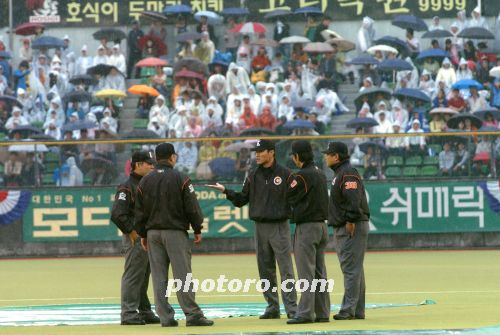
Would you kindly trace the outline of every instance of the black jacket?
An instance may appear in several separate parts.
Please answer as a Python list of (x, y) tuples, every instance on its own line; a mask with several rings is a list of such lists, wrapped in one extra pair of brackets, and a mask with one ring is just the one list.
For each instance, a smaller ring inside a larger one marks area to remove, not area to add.
[(202, 227), (203, 215), (196, 196), (193, 185), (188, 177), (164, 163), (160, 163), (154, 171), (143, 177), (139, 184), (137, 191), (135, 214), (135, 226), (136, 230), (141, 237), (147, 237), (147, 231), (151, 229), (162, 230), (182, 230), (187, 231), (190, 224), (196, 234), (200, 234)]
[(344, 226), (348, 222), (354, 223), (369, 220), (370, 214), (364, 186), (360, 176), (355, 168), (353, 168), (347, 160), (336, 165), (332, 168), (334, 172), (334, 177), (331, 188), (329, 206), (329, 225), (336, 227)]
[(244, 182), (243, 188), (241, 192), (237, 192), (227, 189), (224, 192), (229, 200), (237, 207), (241, 207), (249, 203), (249, 214), (251, 219), (258, 222), (270, 223), (288, 220), (290, 216), (290, 207), (286, 199), (289, 180), (291, 176), (291, 172), (286, 168), (281, 166), (275, 162), (270, 168), (265, 168), (260, 166), (251, 171), (249, 175)]
[(124, 234), (129, 234), (134, 228), (134, 220), (135, 202), (137, 187), (142, 177), (136, 174), (132, 173), (129, 178), (125, 183), (119, 185), (116, 192), (111, 214), (111, 220), (120, 230)]
[(328, 193), (326, 177), (323, 171), (317, 167), (313, 162), (307, 162), (298, 173), (294, 174), (289, 185), (288, 198), (293, 210), (293, 221), (297, 224), (309, 222), (319, 222), (328, 220)]

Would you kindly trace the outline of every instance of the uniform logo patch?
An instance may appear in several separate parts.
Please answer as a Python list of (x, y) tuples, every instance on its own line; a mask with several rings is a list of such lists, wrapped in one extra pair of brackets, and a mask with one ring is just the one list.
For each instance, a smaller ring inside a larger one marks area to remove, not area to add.
[(190, 193), (193, 193), (195, 191), (193, 185), (191, 184), (190, 183), (189, 188)]
[(345, 185), (346, 190), (353, 189), (357, 189), (358, 187), (358, 183), (356, 181), (352, 181), (350, 182), (346, 182)]
[(293, 187), (297, 186), (297, 184), (298, 184), (296, 180), (293, 180), (293, 181), (290, 186), (292, 187), (290, 188), (295, 188)]
[(282, 183), (282, 178), (278, 176), (277, 175), (274, 179), (274, 183), (277, 187), (278, 186)]
[(334, 186), (336, 181), (336, 176), (332, 181), (332, 186)]
[(126, 201), (126, 193), (122, 192), (120, 192), (118, 196), (118, 200), (121, 200)]

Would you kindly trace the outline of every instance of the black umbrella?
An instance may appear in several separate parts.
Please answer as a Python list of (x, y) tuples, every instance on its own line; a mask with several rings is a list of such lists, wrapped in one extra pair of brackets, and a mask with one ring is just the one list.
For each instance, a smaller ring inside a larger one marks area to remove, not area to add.
[(277, 9), (273, 11), (268, 13), (263, 17), (266, 19), (270, 19), (279, 17), (288, 16), (292, 14), (293, 13), (289, 10), (283, 9)]
[(408, 62), (404, 60), (400, 59), (387, 59), (383, 61), (378, 65), (379, 69), (383, 71), (409, 71), (413, 70), (413, 66)]
[(485, 120), (485, 118), (488, 113), (492, 115), (494, 119), (500, 120), (500, 110), (496, 108), (492, 107), (491, 108), (487, 108), (478, 110), (473, 113), (476, 116), (484, 120)]
[(93, 35), (94, 39), (99, 40), (106, 39), (104, 40), (110, 41), (114, 41), (126, 39), (126, 34), (121, 30), (114, 28), (103, 28), (93, 33)]
[(75, 122), (71, 122), (64, 125), (61, 129), (62, 132), (78, 130), (87, 129), (91, 129), (97, 127), (95, 123), (91, 121), (77, 121)]
[(366, 95), (370, 104), (374, 102), (374, 101), (378, 95), (382, 95), (384, 99), (390, 100), (388, 99), (390, 99), (392, 95), (392, 91), (388, 89), (384, 88), (373, 87), (365, 90), (361, 92), (355, 97), (354, 102), (358, 110), (361, 106), (363, 102), (363, 99)]
[(385, 36), (375, 41), (375, 45), (387, 45), (393, 47), (397, 49), (400, 55), (405, 56), (409, 55), (410, 51), (405, 41), (393, 36)]
[(108, 172), (115, 176), (117, 172), (113, 164), (113, 162), (104, 158), (98, 157), (94, 157), (92, 158), (87, 158), (82, 160), (81, 163), (81, 169), (84, 174), (88, 173), (94, 169), (99, 168), (103, 168)]
[(461, 38), (472, 39), (476, 39), (480, 40), (485, 39), (495, 39), (495, 37), (493, 33), (486, 29), (481, 27), (469, 27), (471, 28), (466, 28), (461, 31), (457, 36)]
[(420, 18), (413, 15), (398, 15), (391, 21), (392, 25), (405, 29), (409, 29), (408, 28), (412, 29), (416, 31), (427, 31), (428, 27), (426, 23)]
[(444, 38), (453, 37), (453, 35), (450, 31), (441, 29), (438, 29), (434, 30), (428, 31), (422, 35), (422, 38), (431, 38), (435, 39), (440, 38)]
[(114, 68), (117, 69), (113, 66), (112, 66), (105, 64), (98, 64), (98, 65), (91, 67), (87, 69), (87, 74), (92, 75), (97, 75), (106, 76), (112, 71), (110, 70)]
[(84, 75), (77, 75), (72, 77), (69, 81), (71, 84), (76, 85), (85, 85), (89, 86), (92, 85), (96, 85), (98, 81), (94, 78), (91, 76), (87, 74), (82, 74)]
[(178, 34), (175, 38), (176, 42), (182, 42), (199, 40), (203, 36), (201, 33), (193, 32), (186, 32), (184, 33)]
[(168, 23), (168, 18), (163, 14), (158, 12), (150, 11), (144, 11), (141, 15), (142, 17), (155, 21), (159, 21), (163, 23)]
[(2, 101), (6, 104), (11, 108), (15, 105), (16, 105), (21, 108), (23, 107), (23, 104), (14, 97), (13, 96), (3, 95), (5, 96), (0, 96), (0, 101)]
[(63, 48), (64, 46), (64, 41), (61, 39), (55, 37), (49, 36), (43, 36), (34, 40), (31, 46), (33, 50), (34, 49), (42, 49), (42, 48), (46, 49), (59, 48)]
[(377, 121), (372, 118), (362, 117), (358, 117), (350, 120), (346, 123), (346, 127), (349, 128), (368, 128), (372, 127), (377, 126), (379, 125)]
[(410, 100), (416, 100), (421, 101), (425, 103), (427, 103), (431, 101), (430, 97), (428, 96), (423, 92), (417, 89), (404, 88), (396, 91), (393, 95), (397, 98), (401, 100), (407, 99)]
[(144, 129), (137, 129), (128, 133), (123, 137), (126, 139), (156, 139), (161, 137), (156, 133), (150, 130)]
[(178, 61), (174, 64), (173, 70), (174, 74), (182, 70), (184, 67), (191, 71), (202, 74), (205, 76), (209, 75), (208, 74), (208, 66), (197, 58), (187, 57), (189, 58), (184, 58)]
[(379, 64), (379, 61), (373, 57), (368, 55), (363, 55), (365, 56), (361, 56), (354, 58), (350, 61), (347, 63), (354, 65), (374, 65)]
[(482, 120), (476, 116), (473, 115), (469, 113), (462, 113), (454, 116), (450, 118), (447, 122), (447, 126), (454, 129), (458, 128), (459, 123), (461, 122), (465, 122), (466, 119), (469, 119), (474, 127), (478, 129), (481, 128), (482, 124)]
[(66, 94), (63, 99), (66, 102), (76, 102), (91, 101), (93, 96), (89, 93), (85, 91), (80, 90), (76, 90)]
[(21, 137), (25, 138), (29, 137), (32, 133), (36, 133), (37, 134), (42, 132), (42, 130), (38, 128), (34, 127), (30, 125), (21, 125), (16, 127), (9, 132), (9, 136), (12, 138), (16, 132), (21, 134)]
[(265, 128), (249, 128), (242, 131), (239, 136), (243, 137), (244, 136), (251, 136), (270, 135), (275, 135), (275, 134), (271, 129)]
[(29, 137), (29, 138), (33, 140), (44, 141), (53, 141), (57, 140), (53, 137), (52, 136), (41, 133), (39, 134), (34, 134)]
[(284, 128), (291, 129), (311, 129), (315, 128), (315, 125), (311, 122), (307, 120), (297, 119), (298, 120), (289, 121), (284, 124)]
[(385, 146), (381, 143), (379, 142), (367, 141), (369, 142), (365, 142), (359, 145), (359, 148), (362, 152), (367, 153), (369, 147), (376, 148), (378, 148), (384, 153), (386, 150)]

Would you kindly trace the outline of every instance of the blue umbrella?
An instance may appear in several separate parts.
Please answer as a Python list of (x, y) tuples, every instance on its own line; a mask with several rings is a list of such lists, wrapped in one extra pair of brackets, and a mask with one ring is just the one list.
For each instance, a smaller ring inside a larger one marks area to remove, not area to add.
[(42, 36), (33, 41), (32, 45), (32, 49), (39, 49), (44, 48), (48, 49), (55, 48), (63, 48), (64, 44), (63, 40), (55, 37), (49, 36)]
[(165, 15), (178, 14), (189, 14), (192, 12), (192, 8), (190, 6), (186, 5), (173, 5), (169, 6), (165, 6), (163, 12)]
[(424, 59), (433, 57), (437, 58), (441, 58), (450, 57), (449, 53), (446, 51), (441, 49), (431, 48), (432, 49), (427, 49), (419, 53), (416, 59), (418, 60), (422, 60)]
[(367, 153), (369, 147), (378, 148), (383, 152), (387, 151), (386, 150), (385, 146), (381, 143), (379, 142), (367, 141), (369, 142), (365, 142), (359, 145), (359, 148), (362, 152)]
[(500, 110), (496, 109), (498, 108), (490, 107), (492, 108), (487, 108), (478, 110), (473, 113), (474, 115), (479, 117), (484, 120), (485, 120), (485, 118), (488, 113), (492, 115), (494, 119), (500, 120)]
[(309, 7), (304, 7), (296, 9), (294, 12), (294, 14), (311, 14), (322, 15), (323, 13), (323, 12), (320, 8), (312, 6), (307, 6)]
[(435, 29), (437, 30), (428, 31), (422, 35), (422, 38), (444, 38), (453, 37), (453, 35), (450, 31), (441, 29)]
[(7, 95), (3, 95), (5, 96), (0, 96), (0, 101), (2, 101), (12, 107), (12, 106), (16, 105), (21, 108), (23, 107), (23, 104), (18, 100), (15, 97)]
[(401, 55), (408, 55), (410, 51), (409, 50), (407, 46), (406, 42), (396, 37), (387, 35), (379, 39), (374, 42), (376, 45), (384, 44), (382, 45), (388, 45), (397, 49)]
[(235, 160), (229, 158), (223, 157), (221, 158), (216, 158), (209, 162), (209, 166), (213, 174), (219, 177), (232, 178), (236, 175), (235, 166)]
[(208, 24), (213, 25), (217, 25), (222, 23), (223, 21), (223, 17), (218, 15), (218, 14), (211, 11), (200, 11), (196, 13), (195, 12), (194, 19), (200, 22), (202, 17), (206, 17), (207, 19)]
[(19, 132), (24, 137), (26, 137), (33, 133), (34, 133), (38, 134), (42, 132), (42, 130), (31, 125), (19, 125), (21, 126), (17, 126), (9, 132), (9, 136), (13, 137), (12, 136), (16, 133)]
[(427, 31), (428, 27), (426, 23), (420, 18), (413, 15), (398, 15), (391, 21), (392, 25), (405, 29), (409, 29), (408, 28), (412, 29), (416, 31)]
[(377, 121), (375, 119), (366, 117), (357, 117), (350, 120), (346, 123), (346, 127), (349, 128), (368, 128), (372, 127), (377, 126), (379, 125)]
[(464, 79), (457, 82), (452, 85), (452, 88), (461, 89), (469, 89), (470, 87), (474, 87), (478, 89), (478, 90), (483, 88), (482, 84), (475, 80), (471, 79)]
[(430, 97), (428, 96), (423, 92), (417, 89), (403, 88), (404, 89), (400, 89), (392, 95), (399, 99), (418, 100), (427, 103), (431, 101)]
[(0, 58), (9, 59), (11, 58), (11, 56), (9, 52), (5, 51), (0, 51)]
[(363, 55), (365, 56), (361, 56), (353, 58), (349, 63), (348, 61), (349, 64), (358, 65), (374, 65), (379, 64), (379, 61), (373, 57), (368, 55)]
[(404, 60), (400, 59), (389, 59), (382, 61), (378, 66), (379, 69), (385, 71), (409, 71), (413, 70), (413, 66), (411, 64)]
[(284, 128), (291, 129), (302, 129), (304, 128), (311, 129), (315, 127), (313, 123), (309, 121), (300, 119), (298, 119), (296, 120), (290, 121), (285, 123), (284, 126)]
[(250, 13), (250, 11), (246, 8), (230, 7), (232, 8), (225, 8), (220, 14), (224, 16), (240, 16), (249, 15)]
[(71, 122), (64, 125), (61, 129), (62, 132), (78, 130), (87, 129), (91, 129), (96, 127), (96, 123), (89, 121), (77, 121), (75, 122)]

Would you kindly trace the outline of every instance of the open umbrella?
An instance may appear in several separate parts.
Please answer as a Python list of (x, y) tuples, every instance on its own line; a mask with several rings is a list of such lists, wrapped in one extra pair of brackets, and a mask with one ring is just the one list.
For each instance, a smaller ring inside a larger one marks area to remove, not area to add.
[(153, 57), (149, 57), (141, 60), (134, 66), (139, 67), (154, 67), (161, 66), (161, 67), (169, 65), (167, 64), (169, 63), (165, 60), (158, 58)]
[(126, 35), (122, 30), (114, 28), (101, 28), (101, 29), (93, 33), (93, 35), (94, 39), (99, 40), (106, 39), (104, 40), (110, 41), (114, 41), (126, 39)]
[(51, 36), (43, 36), (34, 40), (31, 45), (32, 49), (44, 49), (63, 48), (64, 46), (64, 41), (61, 39)]
[(96, 168), (102, 168), (113, 175), (116, 175), (116, 170), (112, 161), (99, 157), (94, 157), (90, 158), (87, 158), (82, 160), (80, 166), (81, 164), (81, 169), (84, 174), (88, 173), (92, 170)]
[(151, 11), (145, 11), (141, 13), (142, 18), (143, 17), (154, 21), (159, 21), (163, 23), (168, 23), (168, 18), (164, 15), (162, 13)]
[(39, 29), (45, 29), (45, 25), (38, 23), (26, 22), (16, 27), (14, 31), (15, 34), (24, 36), (35, 35), (38, 28)]
[(292, 107), (295, 108), (304, 108), (308, 109), (314, 107), (315, 103), (315, 101), (311, 99), (308, 99), (304, 98), (302, 99), (298, 99), (293, 102)]
[(457, 36), (461, 38), (468, 39), (476, 39), (480, 40), (487, 39), (495, 39), (495, 38), (494, 34), (487, 29), (480, 27), (470, 27), (462, 30)]
[(455, 115), (448, 120), (447, 122), (447, 126), (454, 129), (458, 128), (459, 123), (461, 122), (465, 122), (466, 119), (469, 119), (474, 127), (477, 129), (481, 128), (482, 124), (482, 120), (476, 116), (469, 113), (461, 113), (456, 115)]
[(373, 57), (369, 55), (364, 55), (362, 56), (356, 57), (354, 58), (350, 61), (347, 63), (354, 65), (375, 65), (379, 64), (379, 61)]
[(413, 66), (408, 62), (404, 60), (395, 58), (397, 59), (387, 59), (381, 62), (378, 66), (379, 69), (383, 71), (411, 71), (413, 70)]
[(303, 49), (305, 52), (312, 53), (322, 53), (333, 52), (334, 50), (332, 46), (330, 44), (322, 42), (312, 42), (307, 44), (306, 44)]
[(161, 137), (156, 133), (150, 130), (144, 129), (135, 129), (124, 136), (125, 139), (156, 139)]
[(129, 93), (137, 95), (147, 95), (155, 97), (159, 96), (160, 94), (155, 88), (145, 85), (132, 85), (128, 90)]
[(469, 89), (470, 87), (474, 87), (479, 90), (483, 88), (483, 85), (477, 81), (472, 79), (464, 79), (454, 83), (452, 86), (452, 88), (461, 89)]
[(354, 102), (358, 110), (360, 108), (363, 102), (363, 97), (368, 97), (368, 101), (370, 105), (373, 103), (378, 95), (382, 95), (384, 99), (390, 100), (390, 99), (392, 95), (392, 91), (388, 89), (384, 88), (375, 87), (371, 87), (371, 88), (366, 89), (359, 93), (357, 95), (354, 99)]
[(422, 38), (436, 39), (441, 38), (446, 38), (453, 37), (453, 35), (450, 31), (442, 29), (435, 29), (437, 30), (433, 30), (425, 32), (422, 36)]
[(377, 51), (384, 52), (389, 52), (393, 53), (397, 55), (399, 52), (397, 49), (391, 46), (380, 44), (382, 45), (375, 45), (369, 48), (367, 51), (369, 54), (374, 55)]
[(231, 7), (227, 7), (229, 8), (224, 8), (220, 14), (224, 16), (243, 16), (251, 14), (249, 13), (251, 12), (247, 8)]
[(7, 95), (3, 95), (5, 96), (0, 96), (0, 101), (6, 104), (10, 110), (14, 105), (15, 105), (21, 108), (23, 107), (23, 104), (18, 100), (15, 97)]
[(481, 161), (486, 162), (490, 161), (490, 153), (486, 152), (480, 152), (474, 155), (476, 156), (473, 157), (473, 161), (478, 162), (476, 161)]
[(66, 94), (63, 99), (66, 102), (76, 102), (91, 101), (93, 96), (89, 93), (85, 91), (81, 90), (76, 90)]
[(428, 27), (426, 23), (420, 18), (413, 15), (398, 15), (391, 21), (392, 25), (405, 29), (409, 29), (408, 28), (412, 29), (416, 31), (427, 31)]
[(97, 127), (96, 123), (91, 121), (79, 120), (80, 121), (72, 122), (68, 123), (62, 126), (61, 129), (62, 132), (78, 130), (87, 129), (92, 129)]
[(37, 133), (39, 134), (34, 134), (30, 135), (29, 139), (33, 140), (44, 141), (56, 141), (57, 139), (49, 135), (48, 135), (41, 133)]
[(86, 86), (94, 85), (98, 83), (98, 81), (92, 77), (93, 76), (86, 74), (82, 74), (84, 75), (77, 75), (72, 77), (69, 81), (71, 84), (76, 85), (88, 85)]
[(124, 98), (128, 95), (124, 92), (119, 90), (113, 89), (105, 89), (101, 90), (95, 94), (95, 97), (100, 98)]
[(219, 158), (216, 158), (209, 162), (209, 166), (213, 174), (219, 177), (229, 178), (233, 178), (236, 174), (235, 167), (235, 160), (229, 158), (223, 157)]
[(410, 52), (405, 41), (393, 36), (385, 36), (373, 42), (376, 44), (381, 44), (391, 46), (397, 49), (402, 56), (407, 56)]
[(335, 38), (342, 38), (342, 36), (338, 33), (335, 31), (329, 29), (325, 29), (321, 31), (321, 34), (324, 39), (327, 40)]
[(359, 148), (362, 152), (367, 153), (369, 147), (376, 148), (380, 149), (383, 153), (384, 152), (386, 151), (386, 147), (381, 143), (380, 142), (366, 141), (368, 142), (364, 142), (359, 145)]
[(459, 112), (451, 108), (443, 107), (439, 107), (432, 109), (429, 113), (429, 115), (440, 114), (444, 114), (455, 115)]
[(499, 78), (500, 76), (500, 66), (495, 66), (497, 67), (493, 67), (489, 72), (489, 75), (495, 77)]
[(375, 119), (366, 117), (357, 117), (350, 120), (346, 123), (346, 127), (349, 128), (370, 128), (379, 125), (377, 121)]
[(186, 69), (207, 76), (209, 72), (208, 71), (208, 66), (197, 58), (192, 57), (188, 57), (180, 60), (175, 63), (173, 69), (173, 73), (177, 73), (185, 68)]
[(177, 78), (192, 78), (202, 80), (204, 79), (204, 76), (202, 74), (192, 71), (184, 69), (182, 69), (176, 73), (174, 77)]
[(7, 51), (0, 51), (0, 58), (7, 59), (8, 59), (12, 58), (11, 54)]
[(284, 128), (291, 129), (312, 129), (315, 127), (313, 123), (307, 120), (297, 119), (298, 120), (289, 121), (284, 124)]
[(169, 6), (165, 6), (163, 12), (166, 15), (189, 14), (191, 14), (192, 10), (192, 9), (190, 6), (186, 5), (171, 5)]
[(423, 92), (417, 89), (405, 88), (396, 91), (393, 95), (397, 98), (401, 100), (407, 99), (408, 100), (414, 100), (421, 101), (425, 103), (429, 103), (431, 101), (429, 97)]
[(239, 152), (243, 149), (251, 149), (255, 147), (255, 144), (250, 143), (245, 141), (246, 142), (239, 142), (233, 143), (225, 147), (224, 146), (224, 151), (229, 152)]
[(450, 57), (449, 53), (446, 51), (441, 49), (431, 48), (420, 52), (417, 57), (417, 60), (422, 60), (428, 58), (441, 58)]
[(286, 37), (280, 40), (279, 44), (288, 44), (303, 43), (307, 43), (312, 42), (307, 38), (302, 36), (294, 35), (292, 36)]
[(201, 39), (203, 35), (201, 33), (193, 32), (183, 32), (185, 33), (178, 34), (175, 38), (176, 41), (178, 42), (182, 42), (193, 41)]
[(42, 144), (18, 144), (16, 145), (11, 145), (8, 147), (8, 151), (11, 152), (47, 152), (49, 151), (46, 145)]
[(294, 12), (294, 14), (298, 14), (315, 15), (323, 15), (323, 10), (322, 12), (321, 8), (312, 6), (306, 6), (308, 7), (297, 8)]
[(156, 36), (148, 34), (142, 37), (138, 40), (138, 44), (137, 44), (139, 49), (143, 50), (146, 48), (148, 41), (151, 41), (158, 55), (165, 55), (168, 53), (168, 49), (166, 45), (163, 40)]
[(255, 22), (248, 22), (244, 23), (241, 23), (236, 26), (232, 29), (231, 28), (230, 32), (234, 32), (244, 34), (264, 33), (268, 31), (267, 30), (265, 26), (259, 23)]
[(277, 9), (268, 13), (263, 17), (266, 19), (272, 19), (274, 18), (288, 16), (292, 14), (291, 10), (287, 9)]
[(266, 128), (262, 128), (256, 127), (254, 128), (247, 128), (240, 132), (239, 136), (243, 137), (246, 136), (252, 136), (271, 135), (275, 135), (275, 132), (270, 129)]
[(271, 39), (268, 39), (262, 38), (250, 43), (253, 45), (265, 47), (269, 47), (274, 48), (279, 46), (279, 44), (278, 42)]
[(100, 64), (96, 65), (87, 69), (87, 74), (92, 75), (96, 75), (105, 76), (109, 75), (109, 74), (113, 68), (115, 68), (116, 67), (110, 65), (104, 64)]
[(352, 42), (343, 38), (334, 38), (326, 41), (327, 43), (336, 45), (338, 50), (342, 52), (347, 52), (352, 50), (356, 47), (355, 43)]
[(213, 25), (217, 25), (222, 23), (223, 22), (223, 18), (216, 13), (211, 11), (197, 11), (194, 16), (195, 20), (199, 21), (200, 22), (202, 17), (206, 17), (207, 19), (208, 24)]
[(42, 132), (42, 130), (31, 125), (19, 125), (21, 126), (17, 126), (9, 132), (9, 137), (13, 137), (15, 133), (20, 133), (23, 138), (29, 137), (32, 133), (38, 134)]
[(492, 108), (487, 108), (478, 110), (473, 113), (473, 115), (474, 115), (484, 120), (485, 120), (485, 118), (488, 113), (492, 115), (494, 119), (499, 120), (500, 120), (500, 110), (496, 109), (498, 108), (490, 107)]

